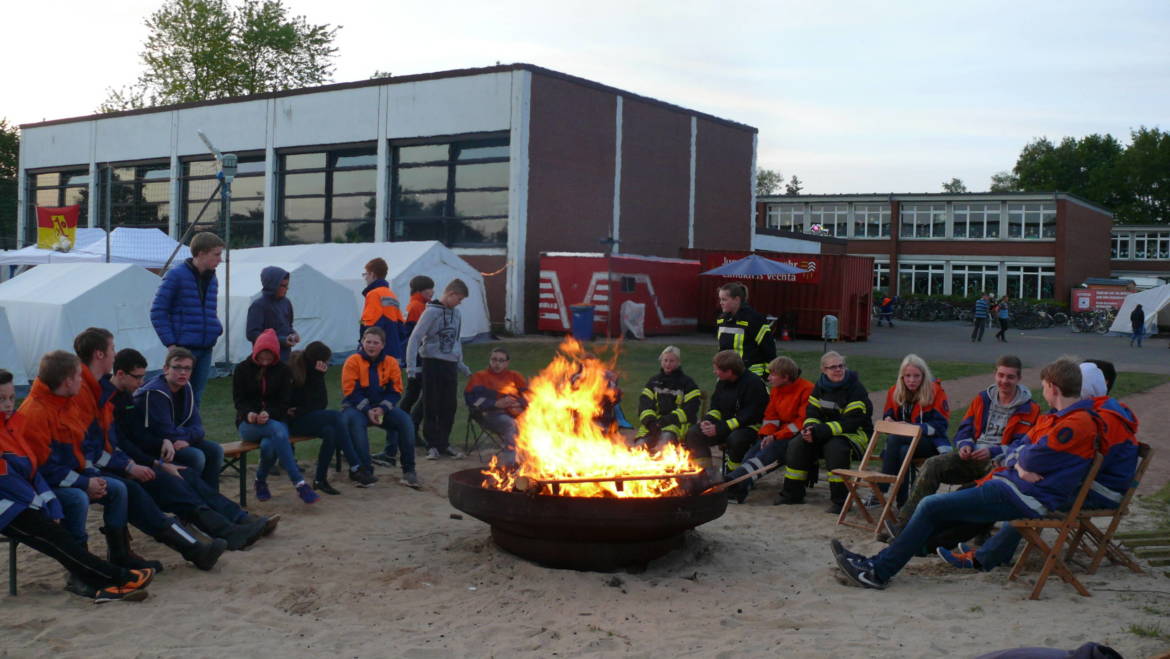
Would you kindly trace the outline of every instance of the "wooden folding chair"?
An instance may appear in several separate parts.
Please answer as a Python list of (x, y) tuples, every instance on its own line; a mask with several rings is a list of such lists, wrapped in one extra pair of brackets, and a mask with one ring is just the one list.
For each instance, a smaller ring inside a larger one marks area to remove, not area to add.
[[(908, 476), (921, 435), (921, 426), (913, 424), (883, 420), (876, 423), (868, 445), (857, 469), (834, 469), (832, 473), (843, 478), (844, 484), (848, 490), (848, 495), (837, 520), (837, 525), (847, 525), (871, 531), (877, 536), (882, 531), (882, 522), (887, 519), (895, 521), (896, 517), (892, 509), (898, 491)], [(913, 438), (896, 476), (866, 468), (872, 457), (880, 434), (908, 436)], [(881, 506), (881, 514), (875, 519), (866, 508), (858, 488), (862, 485), (868, 486)], [(846, 520), (850, 512), (856, 505), (865, 519), (864, 523)], [(879, 489), (882, 483), (890, 485), (889, 497)]]
[[(1017, 579), (1032, 551), (1037, 550), (1045, 556), (1045, 561), (1029, 598), (1037, 600), (1050, 574), (1054, 572), (1067, 583), (1075, 588), (1080, 595), (1088, 597), (1090, 593), (1076, 578), (1069, 569), (1061, 555), (1067, 538), (1079, 527), (1079, 519), (1082, 507), (1096, 477), (1103, 459), (1101, 454), (1097, 452), (1086, 477), (1071, 508), (1066, 512), (1054, 513), (1041, 518), (1013, 520), (1009, 523), (1018, 531), (1027, 543), (1009, 576), (1009, 580)], [(1046, 529), (1055, 529), (1058, 535), (1052, 545), (1046, 544), (1041, 533)]]
[[(1089, 574), (1095, 574), (1103, 559), (1107, 556), (1113, 564), (1125, 565), (1135, 572), (1142, 573), (1142, 568), (1125, 551), (1119, 544), (1113, 541), (1113, 537), (1122, 519), (1125, 515), (1148, 466), (1153, 450), (1147, 443), (1139, 443), (1139, 461), (1132, 481), (1118, 507), (1114, 509), (1097, 509), (1081, 510), (1078, 520), (1079, 525), (1073, 537), (1069, 542), (1069, 548), (1065, 556), (1066, 563), (1080, 551), (1092, 559), (1085, 571)], [(1092, 522), (1093, 518), (1111, 518), (1108, 525), (1103, 531)]]

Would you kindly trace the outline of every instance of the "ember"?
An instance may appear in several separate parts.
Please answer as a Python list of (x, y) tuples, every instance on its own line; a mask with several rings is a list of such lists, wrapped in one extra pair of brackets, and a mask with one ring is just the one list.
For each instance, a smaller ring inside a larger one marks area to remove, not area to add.
[(530, 384), (527, 409), (518, 419), (517, 466), (504, 466), (494, 457), (486, 470), (482, 488), (542, 492), (569, 497), (639, 498), (685, 496), (687, 482), (692, 483), (701, 471), (682, 447), (670, 443), (655, 454), (642, 447), (630, 447), (614, 426), (604, 427), (596, 421), (613, 402), (614, 394), (607, 365), (583, 351), (579, 343), (570, 338), (561, 345), (557, 356)]

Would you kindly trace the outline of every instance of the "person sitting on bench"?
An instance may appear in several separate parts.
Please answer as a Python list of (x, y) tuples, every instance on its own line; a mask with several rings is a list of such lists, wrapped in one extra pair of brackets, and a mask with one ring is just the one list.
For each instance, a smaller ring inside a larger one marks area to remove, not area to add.
[(702, 392), (692, 378), (683, 372), (681, 365), (681, 351), (674, 345), (666, 347), (659, 355), (660, 371), (649, 379), (639, 397), (637, 443), (645, 445), (652, 452), (662, 443), (675, 442), (684, 437), (692, 425), (697, 422), (702, 403)]
[(701, 464), (706, 461), (705, 469), (709, 483), (715, 484), (723, 481), (720, 468), (711, 456), (711, 446), (724, 444), (724, 462), (729, 472), (738, 468), (751, 445), (755, 443), (768, 401), (768, 393), (765, 383), (752, 372), (748, 371), (742, 358), (734, 350), (722, 350), (713, 357), (713, 370), (718, 380), (710, 400), (710, 410), (686, 433), (685, 444), (693, 457)]
[(498, 347), (492, 350), (489, 356), (489, 367), (472, 374), (465, 388), (464, 397), (468, 407), (485, 429), (498, 435), (504, 443), (503, 450), (515, 451), (515, 439), (518, 428), (515, 420), (523, 411), (527, 404), (523, 396), (528, 388), (526, 379), (520, 374), (509, 369), (510, 355), (504, 348)]
[(1104, 457), (1095, 482), (1084, 504), (1085, 508), (1104, 510), (1117, 508), (1131, 485), (1137, 469), (1139, 460), (1139, 443), (1136, 437), (1138, 420), (1133, 410), (1120, 401), (1109, 396), (1117, 377), (1116, 369), (1111, 362), (1093, 359), (1080, 364), (1083, 378), (1082, 397), (1092, 401), (1094, 410), (1103, 420), (1105, 428), (1101, 450)]

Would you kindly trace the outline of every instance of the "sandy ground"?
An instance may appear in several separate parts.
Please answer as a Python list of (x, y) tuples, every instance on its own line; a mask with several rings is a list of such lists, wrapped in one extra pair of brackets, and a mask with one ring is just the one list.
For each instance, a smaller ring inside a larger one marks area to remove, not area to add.
[[(1073, 648), (1088, 640), (1109, 644), (1127, 657), (1149, 657), (1170, 648), (1170, 641), (1132, 634), (1131, 625), (1157, 626), (1170, 634), (1170, 586), (1164, 577), (1137, 575), (1111, 565), (1083, 579), (1094, 595), (1084, 599), (1059, 580), (1050, 581), (1040, 601), (1029, 601), (1030, 579), (1010, 584), (1004, 567), (989, 573), (956, 573), (936, 558), (916, 558), (885, 592), (843, 586), (827, 545), (835, 536), (859, 552), (881, 548), (861, 531), (836, 526), (823, 509), (828, 493), (823, 483), (812, 490), (806, 507), (772, 507), (778, 478), (765, 479), (744, 506), (730, 505), (725, 515), (689, 534), (685, 548), (652, 563), (641, 573), (600, 574), (544, 569), (494, 547), (485, 524), (468, 517), (456, 520), (445, 496), (448, 473), (478, 464), (472, 459), (418, 463), (424, 490), (405, 489), (383, 468), (383, 482), (366, 491), (341, 485), (343, 493), (306, 508), (286, 483), (273, 480), (274, 499), (251, 509), (262, 514), (278, 512), (285, 518), (275, 535), (245, 552), (227, 553), (212, 573), (201, 573), (172, 552), (135, 534), (139, 551), (166, 564), (146, 603), (95, 605), (62, 591), (61, 568), (25, 547), (19, 550), (21, 594), (0, 597), (0, 656), (225, 656), (449, 657), (466, 656), (779, 656), (968, 657), (997, 649), (1030, 645)], [(1165, 426), (1170, 388), (1132, 397), (1146, 430)], [(987, 382), (980, 377), (948, 382), (952, 398), (964, 402)], [(1140, 508), (1123, 528), (1139, 528), (1151, 522)], [(95, 550), (102, 548), (94, 514)]]

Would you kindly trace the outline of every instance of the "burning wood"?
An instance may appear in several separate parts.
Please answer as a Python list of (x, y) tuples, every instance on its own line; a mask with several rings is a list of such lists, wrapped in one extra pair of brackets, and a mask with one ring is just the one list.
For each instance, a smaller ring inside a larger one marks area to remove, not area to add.
[(631, 447), (615, 427), (602, 428), (596, 421), (615, 402), (607, 365), (585, 352), (575, 340), (567, 339), (552, 362), (530, 382), (527, 408), (518, 418), (516, 466), (504, 466), (495, 457), (484, 472), (483, 487), (504, 490), (539, 491), (547, 485), (554, 486), (560, 496), (633, 498), (680, 496), (689, 494), (684, 484), (702, 471), (681, 446), (670, 444), (653, 453), (643, 447)]

